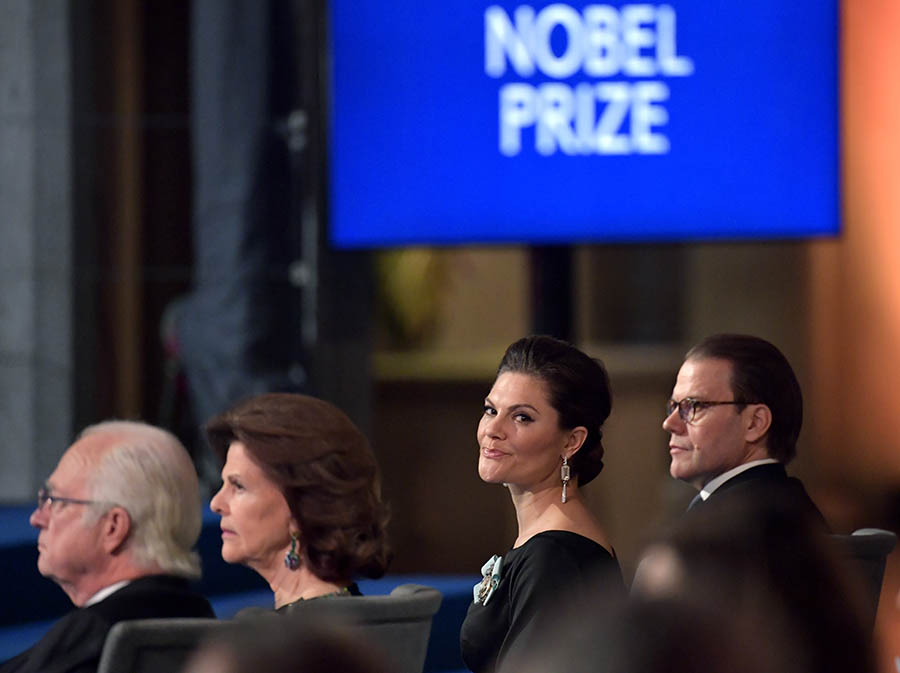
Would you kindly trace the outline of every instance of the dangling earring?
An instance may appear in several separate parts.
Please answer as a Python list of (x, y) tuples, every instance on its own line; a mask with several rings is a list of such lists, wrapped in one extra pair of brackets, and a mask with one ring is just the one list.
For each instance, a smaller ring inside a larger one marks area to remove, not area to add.
[(297, 533), (293, 532), (291, 534), (291, 549), (285, 554), (284, 563), (287, 568), (293, 571), (297, 570), (300, 565), (300, 558), (296, 551), (298, 539)]
[(562, 495), (561, 500), (562, 504), (567, 502), (567, 485), (570, 480), (570, 467), (568, 463), (567, 457), (564, 457), (561, 469)]

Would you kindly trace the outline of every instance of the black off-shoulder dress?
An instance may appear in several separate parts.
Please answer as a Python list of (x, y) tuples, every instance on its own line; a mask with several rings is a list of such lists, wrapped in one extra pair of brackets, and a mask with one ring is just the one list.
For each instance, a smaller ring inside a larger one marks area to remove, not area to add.
[[(493, 673), (506, 658), (523, 656), (539, 644), (556, 618), (570, 614), (580, 598), (599, 595), (614, 597), (624, 596), (625, 588), (618, 562), (610, 552), (592, 540), (572, 532), (555, 530), (539, 533), (520, 546), (509, 551), (502, 559), (499, 581), (485, 602), (473, 600), (461, 629), (460, 640), (463, 662), (474, 673)], [(583, 607), (589, 611), (598, 607), (586, 603)]]

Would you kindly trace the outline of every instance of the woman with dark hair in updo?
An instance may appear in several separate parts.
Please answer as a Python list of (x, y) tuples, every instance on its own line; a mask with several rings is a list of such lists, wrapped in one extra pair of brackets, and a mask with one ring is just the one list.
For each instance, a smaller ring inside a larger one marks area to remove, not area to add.
[(376, 460), (367, 440), (344, 413), (329, 403), (307, 395), (277, 393), (254, 396), (211, 420), (206, 427), (206, 436), (213, 450), (224, 463), (222, 488), (211, 500), (211, 509), (221, 516), (223, 560), (249, 566), (268, 582), (274, 594), (274, 606), (278, 612), (290, 612), (292, 605), (307, 599), (359, 594), (353, 579), (359, 576), (377, 578), (384, 574), (389, 558), (385, 534), (388, 512), (380, 497), (380, 486)]
[(516, 513), (519, 533), (512, 547), (503, 557), (493, 556), (482, 568), (483, 579), (474, 589), (474, 596), (461, 632), (461, 651), (467, 667), (478, 673), (492, 671), (509, 659), (521, 660), (544, 637), (555, 617), (578, 607), (580, 589), (602, 585), (609, 596), (625, 594), (620, 570), (607, 534), (582, 498), (580, 488), (592, 480), (602, 469), (601, 427), (611, 411), (609, 380), (603, 365), (564, 341), (545, 336), (525, 337), (509, 346), (499, 366), (497, 377), (486, 399), (477, 432), (479, 451), (478, 474), (484, 482), (505, 485), (509, 490)]

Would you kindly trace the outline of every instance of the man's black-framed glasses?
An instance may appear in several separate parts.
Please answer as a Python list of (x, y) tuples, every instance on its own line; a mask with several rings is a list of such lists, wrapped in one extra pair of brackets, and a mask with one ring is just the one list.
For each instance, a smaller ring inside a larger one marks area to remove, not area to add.
[(48, 486), (43, 486), (38, 490), (37, 499), (37, 509), (42, 509), (46, 503), (50, 504), (52, 509), (53, 503), (83, 504), (86, 505), (98, 504), (98, 501), (72, 498), (52, 495)]
[(667, 418), (677, 409), (680, 419), (686, 423), (692, 423), (698, 410), (721, 405), (745, 405), (749, 403), (735, 400), (729, 401), (711, 401), (699, 400), (695, 398), (688, 397), (678, 401), (670, 399), (667, 403), (666, 408), (666, 416)]

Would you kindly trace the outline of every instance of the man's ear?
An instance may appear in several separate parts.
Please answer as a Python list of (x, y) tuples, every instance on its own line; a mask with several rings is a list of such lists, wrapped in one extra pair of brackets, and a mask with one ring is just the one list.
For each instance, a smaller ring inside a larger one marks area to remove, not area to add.
[(129, 536), (132, 524), (129, 513), (122, 507), (116, 506), (107, 511), (103, 519), (102, 540), (102, 544), (106, 552), (111, 554), (116, 553), (121, 550)]
[(583, 426), (578, 426), (570, 431), (565, 446), (564, 446), (562, 455), (569, 459), (582, 447), (586, 439), (588, 433), (586, 428)]
[(750, 404), (747, 409), (751, 412), (748, 418), (745, 435), (745, 440), (752, 443), (758, 441), (765, 436), (771, 426), (772, 420), (772, 414), (770, 408), (764, 404)]

